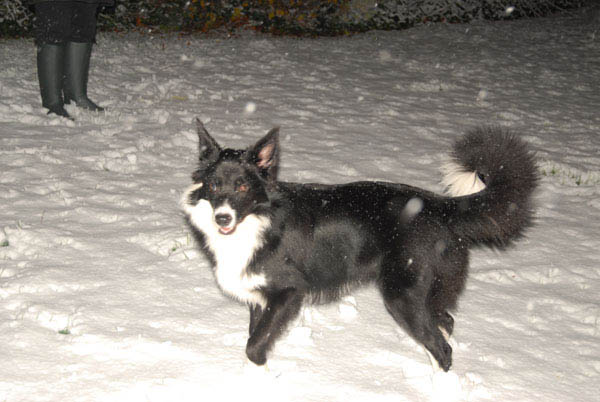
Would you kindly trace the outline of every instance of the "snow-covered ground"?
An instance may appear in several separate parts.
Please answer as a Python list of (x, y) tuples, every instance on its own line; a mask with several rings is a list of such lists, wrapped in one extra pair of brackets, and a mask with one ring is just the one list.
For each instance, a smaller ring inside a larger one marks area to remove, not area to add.
[[(400, 32), (375, 32), (351, 37), (311, 39), (276, 38), (245, 33), (233, 38), (100, 34), (93, 56), (89, 96), (109, 110), (102, 116), (68, 108), (76, 122), (45, 115), (40, 103), (32, 41), (0, 39), (0, 401), (216, 401), (220, 400), (347, 401), (597, 401), (600, 363), (600, 7), (589, 9), (543, 19), (461, 25), (431, 25)], [(221, 143), (245, 148), (275, 125), (281, 126), (283, 153), (282, 179), (331, 183), (367, 179), (398, 181), (441, 192), (439, 167), (453, 140), (465, 130), (482, 123), (502, 125), (521, 132), (537, 152), (542, 179), (537, 197), (537, 226), (508, 254), (479, 249), (472, 253), (471, 276), (455, 317), (454, 364), (450, 373), (433, 373), (425, 352), (391, 321), (374, 286), (362, 290), (338, 304), (308, 307), (272, 353), (267, 374), (247, 365), (244, 352), (248, 321), (247, 308), (221, 295), (206, 259), (195, 249), (177, 202), (187, 184), (198, 153), (192, 119), (198, 115)]]

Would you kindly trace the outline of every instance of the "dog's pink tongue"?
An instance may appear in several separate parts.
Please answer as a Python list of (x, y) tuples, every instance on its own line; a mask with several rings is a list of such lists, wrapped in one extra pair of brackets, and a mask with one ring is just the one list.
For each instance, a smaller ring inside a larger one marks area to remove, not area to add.
[(229, 234), (233, 231), (234, 227), (220, 227), (219, 229), (220, 233), (225, 235)]

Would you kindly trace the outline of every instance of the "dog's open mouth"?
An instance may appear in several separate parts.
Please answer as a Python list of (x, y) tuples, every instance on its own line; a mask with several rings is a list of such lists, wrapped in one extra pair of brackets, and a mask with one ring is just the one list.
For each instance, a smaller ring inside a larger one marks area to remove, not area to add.
[(237, 226), (230, 226), (226, 227), (219, 227), (219, 233), (223, 234), (224, 235), (229, 235), (233, 233), (235, 231), (236, 227)]

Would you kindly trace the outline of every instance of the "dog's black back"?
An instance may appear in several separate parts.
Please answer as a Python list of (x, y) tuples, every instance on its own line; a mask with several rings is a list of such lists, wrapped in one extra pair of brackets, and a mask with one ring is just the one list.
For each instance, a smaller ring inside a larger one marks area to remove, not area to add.
[(479, 129), (469, 134), (455, 144), (454, 176), (467, 175), (468, 179), (484, 180), (485, 188), (477, 193), (455, 197), (440, 196), (417, 188), (393, 183), (363, 182), (334, 185), (286, 183), (277, 181), (279, 150), (276, 130), (272, 130), (254, 146), (245, 151), (221, 149), (200, 123), (199, 130), (201, 155), (199, 168), (193, 175), (195, 183), (185, 194), (183, 203), (190, 224), (215, 267), (216, 278), (224, 292), (250, 305), (250, 336), (247, 346), (247, 356), (257, 364), (265, 364), (268, 351), (290, 321), (297, 316), (304, 301), (332, 301), (356, 286), (375, 281), (380, 288), (386, 307), (395, 320), (430, 352), (445, 371), (451, 366), (451, 349), (443, 334), (451, 335), (454, 322), (448, 311), (455, 308), (467, 276), (469, 247), (480, 244), (503, 248), (519, 237), (531, 221), (532, 209), (530, 199), (537, 182), (534, 160), (524, 143), (512, 134), (496, 128)]

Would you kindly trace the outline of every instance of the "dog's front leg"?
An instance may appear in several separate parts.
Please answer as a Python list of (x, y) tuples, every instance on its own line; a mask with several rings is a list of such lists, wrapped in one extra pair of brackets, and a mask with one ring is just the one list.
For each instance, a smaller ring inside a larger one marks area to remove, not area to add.
[(249, 307), (250, 313), (249, 334), (250, 338), (252, 336), (255, 330), (257, 325), (261, 318), (263, 314), (263, 309), (261, 305), (255, 304), (257, 305), (250, 305)]
[(286, 328), (288, 323), (297, 317), (301, 308), (303, 299), (303, 295), (295, 289), (288, 289), (283, 290), (271, 293), (267, 295), (267, 303), (264, 309), (260, 307), (251, 308), (250, 332), (250, 337), (247, 342), (246, 353), (249, 359), (254, 363), (258, 365), (264, 365), (267, 359), (266, 355), (278, 338)]

